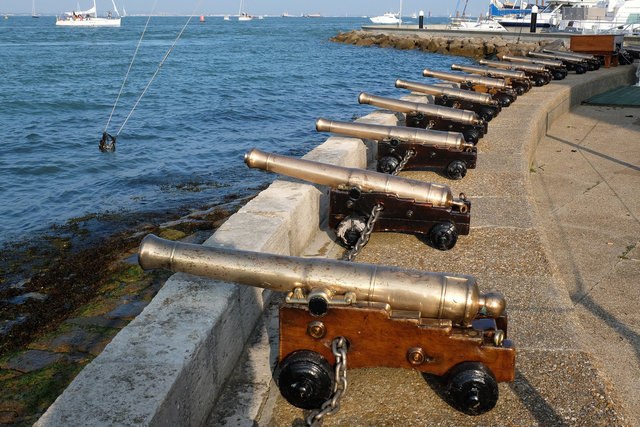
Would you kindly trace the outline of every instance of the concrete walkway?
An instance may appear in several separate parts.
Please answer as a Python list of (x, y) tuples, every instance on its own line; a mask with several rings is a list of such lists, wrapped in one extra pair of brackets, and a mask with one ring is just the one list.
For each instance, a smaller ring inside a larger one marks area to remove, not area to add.
[(603, 371), (611, 380), (623, 405), (627, 409), (631, 425), (640, 425), (640, 312), (637, 305), (640, 300), (640, 197), (640, 108), (629, 108), (594, 106), (580, 106), (564, 116), (551, 127), (537, 150), (531, 176), (540, 225), (551, 253), (558, 277), (563, 281), (570, 296), (576, 314), (585, 331), (581, 338), (585, 347), (600, 360)]
[[(549, 130), (536, 125), (553, 114), (552, 107), (540, 108), (559, 89), (573, 84), (582, 77), (572, 74), (564, 81), (531, 90), (489, 124), (489, 133), (479, 142), (478, 168), (470, 171), (462, 181), (451, 181), (432, 171), (408, 171), (400, 175), (426, 181), (449, 183), (454, 194), (464, 192), (472, 202), (472, 230), (469, 236), (461, 236), (454, 250), (443, 252), (431, 248), (413, 234), (375, 233), (357, 261), (432, 271), (457, 272), (476, 276), (482, 292), (497, 290), (506, 296), (510, 319), (509, 334), (517, 346), (516, 381), (500, 384), (500, 398), (495, 410), (478, 417), (470, 417), (453, 410), (439, 395), (442, 389), (438, 378), (411, 371), (384, 368), (349, 370), (349, 387), (338, 413), (325, 419), (325, 425), (639, 425), (638, 397), (639, 321), (637, 308), (638, 290), (634, 288), (639, 272), (637, 243), (640, 236), (637, 192), (639, 179), (639, 115), (637, 110), (610, 110), (603, 107), (580, 107), (556, 120)], [(302, 425), (306, 412), (293, 407), (281, 398), (274, 384), (256, 380), (274, 363), (277, 344), (277, 321), (274, 308), (258, 328), (251, 347), (208, 421), (209, 425)], [(270, 388), (267, 401), (251, 401), (255, 393), (251, 383)], [(313, 254), (334, 257), (339, 250), (327, 240), (316, 245), (323, 250)], [(239, 401), (251, 402), (253, 409), (236, 406)]]

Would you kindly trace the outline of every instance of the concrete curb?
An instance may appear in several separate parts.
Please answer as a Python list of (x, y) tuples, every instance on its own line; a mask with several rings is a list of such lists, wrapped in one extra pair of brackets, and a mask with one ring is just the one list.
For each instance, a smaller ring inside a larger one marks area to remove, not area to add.
[[(202, 425), (219, 396), (221, 387), (233, 369), (245, 343), (269, 298), (268, 294), (260, 290), (176, 273), (167, 283), (145, 310), (108, 345), (103, 353), (82, 371), (35, 425), (123, 425), (142, 424), (165, 425)], [(289, 255), (299, 255), (321, 230), (327, 203), (327, 190), (292, 180), (278, 180), (229, 219), (205, 244)], [(632, 67), (624, 67), (590, 77), (588, 73), (582, 82), (572, 88), (559, 82), (534, 90), (549, 91), (544, 105), (531, 105), (532, 113), (523, 129), (517, 129), (517, 134), (530, 133), (522, 158), (522, 170), (527, 170), (535, 151), (535, 146), (549, 124), (575, 104), (592, 95), (633, 81)], [(375, 154), (357, 139), (332, 137), (304, 157), (308, 159), (353, 167), (364, 167)], [(396, 115), (378, 111), (359, 120), (385, 124), (396, 124)], [(517, 101), (527, 103), (526, 96)]]

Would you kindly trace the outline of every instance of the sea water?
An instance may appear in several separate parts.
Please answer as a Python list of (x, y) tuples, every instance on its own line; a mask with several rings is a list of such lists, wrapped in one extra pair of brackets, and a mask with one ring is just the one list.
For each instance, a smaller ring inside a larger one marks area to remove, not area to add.
[[(358, 18), (268, 18), (246, 22), (210, 17), (203, 23), (192, 20), (119, 134), (115, 152), (102, 152), (97, 148), (144, 27), (146, 17), (125, 17), (120, 28), (56, 28), (54, 17), (11, 17), (0, 22), (0, 237), (0, 245), (10, 240), (19, 240), (88, 214), (137, 213), (213, 205), (230, 196), (248, 196), (277, 176), (248, 168), (243, 162), (243, 154), (254, 147), (290, 156), (302, 156), (331, 135), (314, 131), (317, 117), (347, 121), (367, 114), (375, 109), (357, 102), (359, 92), (398, 98), (408, 93), (393, 86), (396, 78), (428, 82), (420, 75), (423, 67), (448, 71), (452, 62), (469, 63), (470, 59), (386, 48), (353, 46), (329, 42), (331, 36), (364, 26), (369, 20)], [(152, 16), (107, 131), (116, 134), (188, 18)]]

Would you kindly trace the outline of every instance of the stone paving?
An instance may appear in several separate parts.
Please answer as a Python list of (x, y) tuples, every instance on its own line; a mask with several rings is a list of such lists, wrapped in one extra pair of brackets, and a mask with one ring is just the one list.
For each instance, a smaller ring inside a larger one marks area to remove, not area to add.
[[(597, 159), (615, 164), (619, 169), (603, 174), (620, 183), (615, 192), (582, 195), (587, 199), (572, 215), (579, 224), (566, 226), (562, 236), (546, 225), (549, 212), (560, 209), (539, 198), (540, 179), (544, 179), (546, 193), (563, 201), (580, 199), (579, 193), (599, 192), (597, 179), (590, 181), (594, 188), (576, 188), (555, 177), (551, 164), (570, 177), (584, 172), (583, 166), (570, 168), (566, 158), (554, 155), (547, 145), (548, 136), (540, 143), (534, 163), (529, 163), (530, 148), (539, 142), (529, 140), (535, 133), (528, 124), (532, 105), (543, 102), (554, 89), (554, 84), (532, 90), (504, 111), (489, 124), (489, 132), (478, 144), (478, 169), (471, 170), (462, 181), (448, 182), (454, 195), (463, 190), (472, 202), (472, 229), (470, 235), (460, 237), (455, 248), (446, 252), (435, 251), (413, 234), (375, 233), (356, 261), (435, 271), (459, 272), (475, 276), (482, 292), (497, 290), (506, 296), (510, 318), (509, 333), (517, 348), (515, 382), (499, 384), (500, 400), (492, 412), (473, 418), (457, 412), (441, 398), (442, 384), (438, 378), (413, 371), (381, 368), (349, 370), (349, 387), (338, 413), (325, 418), (325, 425), (638, 425), (636, 368), (638, 363), (637, 309), (633, 308), (638, 269), (636, 244), (638, 240), (637, 196), (633, 202), (620, 202), (620, 194), (633, 196), (638, 188), (637, 123), (640, 113), (632, 112), (628, 122), (613, 121), (608, 130), (622, 125), (631, 132), (630, 136), (612, 137), (584, 132), (590, 128), (582, 123), (562, 149), (571, 154), (573, 139), (580, 139), (584, 157), (601, 149), (592, 147), (590, 138), (617, 143)], [(293, 407), (278, 395), (276, 386), (260, 375), (253, 349), (238, 367), (245, 382), (233, 379), (209, 419), (209, 425), (302, 425), (307, 412)], [(582, 269), (600, 274), (595, 280), (602, 289), (599, 295), (594, 281), (587, 286), (597, 303), (583, 304), (586, 289), (573, 289), (560, 273), (563, 258), (573, 254), (579, 261), (570, 272)], [(252, 419), (247, 419), (248, 410), (232, 411), (237, 402), (256, 398), (247, 382), (271, 388), (267, 401), (251, 403), (261, 408)], [(268, 315), (254, 340), (267, 350), (277, 335), (277, 325)], [(406, 171), (400, 175), (426, 181), (442, 182), (446, 179), (432, 171)], [(608, 234), (610, 202), (617, 202), (616, 214), (626, 218), (626, 222), (617, 223)], [(572, 125), (575, 116), (565, 115), (547, 133), (553, 136), (556, 129)], [(626, 352), (611, 359), (611, 346), (620, 340)], [(324, 242), (325, 256), (335, 257), (339, 249)], [(594, 215), (585, 222), (579, 213), (587, 211)], [(555, 245), (572, 241), (571, 247), (558, 249)], [(616, 271), (620, 280), (608, 291)], [(571, 74), (563, 85), (581, 77)], [(581, 250), (589, 257), (574, 255)], [(620, 204), (635, 206), (621, 210)], [(270, 367), (276, 362), (272, 354)]]

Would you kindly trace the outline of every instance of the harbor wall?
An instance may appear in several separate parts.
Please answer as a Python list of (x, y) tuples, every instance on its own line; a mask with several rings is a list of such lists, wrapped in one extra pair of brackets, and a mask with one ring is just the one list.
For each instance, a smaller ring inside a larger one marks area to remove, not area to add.
[[(35, 425), (40, 426), (90, 426), (147, 424), (158, 425), (203, 425), (215, 404), (221, 389), (232, 371), (255, 324), (272, 295), (268, 291), (182, 274), (174, 274), (153, 300), (137, 318), (124, 328), (96, 359), (85, 368)], [(205, 244), (287, 255), (301, 255), (318, 234), (322, 234), (327, 212), (327, 188), (286, 178), (277, 180), (225, 222)], [(565, 81), (553, 82), (545, 103), (530, 105), (530, 115), (513, 125), (514, 136), (528, 138), (528, 151), (521, 167), (526, 168), (531, 160), (537, 142), (551, 123), (574, 105), (594, 94), (635, 81), (634, 67), (618, 67), (585, 74), (570, 83)], [(355, 138), (331, 137), (303, 158), (350, 167), (365, 167), (374, 157), (373, 144)], [(391, 125), (398, 123), (396, 114), (379, 110), (358, 121)], [(259, 407), (264, 397), (247, 394), (246, 399), (256, 402), (254, 407)], [(518, 103), (528, 103), (526, 94), (518, 99)], [(253, 419), (253, 412), (247, 412), (247, 419)], [(238, 158), (238, 167), (244, 167)]]

